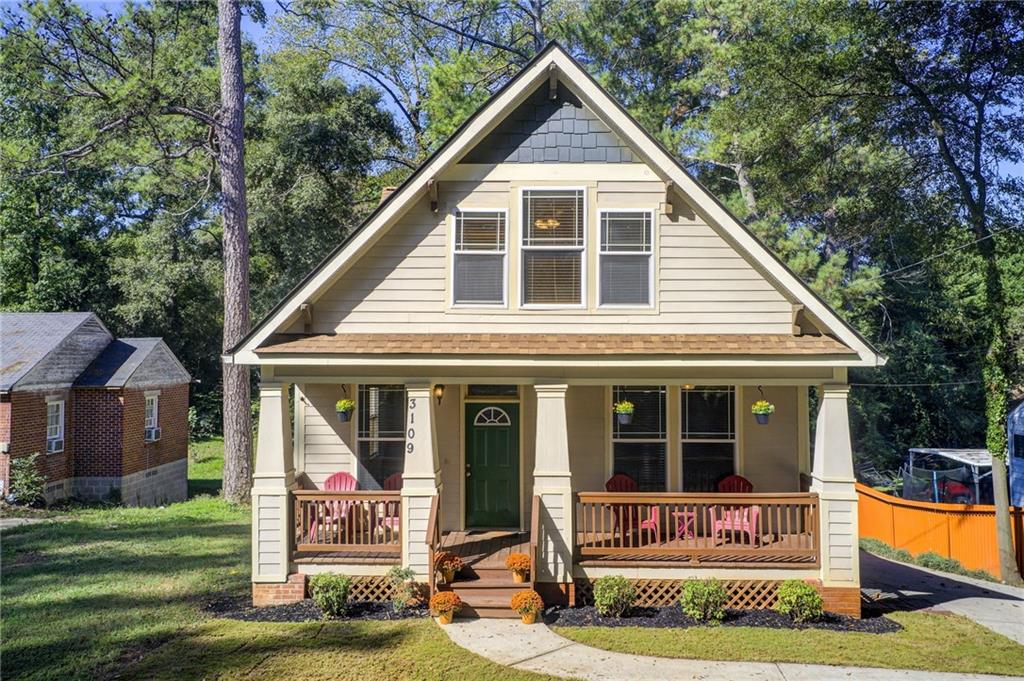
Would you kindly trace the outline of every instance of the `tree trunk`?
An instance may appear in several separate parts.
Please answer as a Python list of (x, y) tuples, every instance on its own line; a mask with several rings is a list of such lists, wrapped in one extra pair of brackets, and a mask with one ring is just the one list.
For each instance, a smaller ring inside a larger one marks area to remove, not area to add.
[[(234, 347), (250, 329), (249, 296), (249, 247), (244, 162), (244, 84), (242, 66), (240, 28), (241, 13), (238, 0), (218, 0), (218, 50), (220, 65), (221, 108), (219, 113), (217, 136), (223, 205), (224, 322), (223, 347), (225, 352)], [(223, 364), (223, 415), (224, 447), (223, 494), (227, 500), (238, 503), (248, 502), (252, 472), (252, 430), (249, 368), (245, 365)]]

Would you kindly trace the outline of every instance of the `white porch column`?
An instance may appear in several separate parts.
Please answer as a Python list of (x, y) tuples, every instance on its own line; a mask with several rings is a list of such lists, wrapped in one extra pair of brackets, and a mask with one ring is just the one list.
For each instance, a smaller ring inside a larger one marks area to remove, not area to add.
[(440, 488), (440, 467), (434, 423), (434, 407), (430, 384), (411, 384), (406, 386), (407, 402), (406, 436), (402, 494), (403, 500), (402, 509), (402, 560), (403, 566), (411, 567), (419, 578), (426, 580), (430, 576), (429, 551), (426, 543), (429, 512), (433, 499), (438, 496)]
[(819, 405), (816, 425), (811, 490), (819, 495), (821, 527), (821, 579), (824, 586), (860, 588), (859, 568), (857, 504), (848, 411), (849, 386), (844, 384), (823, 385), (819, 390)]
[(537, 401), (534, 483), (534, 494), (541, 497), (538, 548), (538, 581), (572, 582), (573, 531), (573, 505), (567, 433), (566, 399), (567, 385), (563, 384), (535, 385)]
[(291, 420), (289, 414), (288, 383), (265, 381), (260, 384), (260, 410), (257, 446), (251, 495), (253, 516), (252, 529), (253, 553), (252, 582), (286, 582), (288, 576), (291, 545), (291, 508), (289, 492), (294, 486), (295, 476), (293, 461)]

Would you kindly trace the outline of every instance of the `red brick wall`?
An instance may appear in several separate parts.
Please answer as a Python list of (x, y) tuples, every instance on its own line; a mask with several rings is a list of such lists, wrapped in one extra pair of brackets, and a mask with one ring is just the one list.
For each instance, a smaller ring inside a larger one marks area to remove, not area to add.
[(306, 575), (298, 573), (289, 575), (287, 583), (252, 583), (253, 605), (257, 607), (272, 605), (278, 605), (297, 602), (305, 599), (306, 583)]
[[(123, 418), (123, 476), (188, 457), (188, 387), (185, 383), (144, 389), (124, 389), (123, 394), (124, 411)], [(161, 429), (161, 439), (155, 442), (145, 442), (145, 392), (159, 390), (158, 413), (158, 424)]]
[(75, 437), (74, 473), (76, 477), (113, 477), (122, 475), (121, 443), (123, 423), (123, 409), (120, 391), (97, 388), (74, 388), (75, 406), (72, 421)]
[[(69, 390), (27, 391), (14, 390), (11, 394), (10, 412), (11, 416), (11, 458), (27, 456), (37, 452), (41, 454), (37, 462), (41, 471), (49, 482), (65, 479), (73, 476), (74, 432), (75, 428), (74, 417), (75, 396)], [(48, 395), (63, 395), (65, 400), (65, 447), (62, 453), (46, 454), (46, 399)]]
[(857, 618), (861, 618), (861, 593), (858, 587), (829, 587), (825, 586), (816, 581), (812, 583), (822, 597), (826, 611), (847, 615)]

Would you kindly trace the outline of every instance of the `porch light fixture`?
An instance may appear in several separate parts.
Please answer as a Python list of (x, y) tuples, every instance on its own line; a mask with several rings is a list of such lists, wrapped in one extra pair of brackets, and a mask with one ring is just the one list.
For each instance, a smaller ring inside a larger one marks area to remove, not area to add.
[(433, 394), (437, 400), (437, 404), (440, 405), (442, 399), (445, 391), (445, 384), (435, 384), (433, 390)]
[(542, 230), (546, 230), (557, 229), (560, 225), (559, 219), (551, 218), (542, 218), (535, 220), (535, 228)]
[(689, 384), (684, 384), (682, 387), (683, 389), (688, 391), (693, 389), (694, 387), (693, 385)]

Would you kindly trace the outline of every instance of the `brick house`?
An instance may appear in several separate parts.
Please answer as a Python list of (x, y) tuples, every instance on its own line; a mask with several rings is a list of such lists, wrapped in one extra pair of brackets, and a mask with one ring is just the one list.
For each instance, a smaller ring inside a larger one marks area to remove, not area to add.
[(188, 404), (189, 374), (160, 338), (114, 338), (93, 312), (69, 313), (0, 313), (0, 480), (7, 491), (11, 459), (40, 453), (38, 464), (46, 478), (45, 497), (48, 502), (72, 496), (87, 499), (118, 498), (131, 505), (146, 505), (183, 500), (187, 496)]

